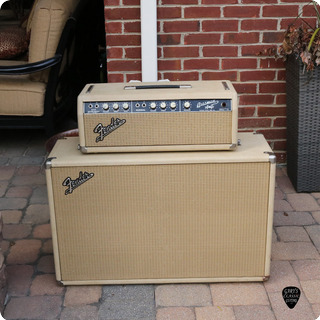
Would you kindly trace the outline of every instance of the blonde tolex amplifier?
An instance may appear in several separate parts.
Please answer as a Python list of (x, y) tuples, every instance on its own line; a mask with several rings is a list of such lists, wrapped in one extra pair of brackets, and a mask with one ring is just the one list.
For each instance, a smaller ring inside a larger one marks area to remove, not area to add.
[(46, 173), (50, 208), (56, 277), (64, 284), (108, 284), (243, 281), (262, 281), (269, 278), (275, 177), (275, 158), (263, 136), (250, 133), (240, 133), (241, 144), (235, 151), (203, 152), (185, 152), (82, 154), (76, 147), (79, 141), (76, 137), (58, 140), (47, 161)]
[(80, 150), (85, 153), (167, 151), (190, 150), (226, 150), (235, 149), (237, 141), (237, 124), (238, 120), (237, 95), (230, 81), (192, 81), (186, 82), (127, 83), (87, 84), (78, 97), (78, 120), (80, 140)]

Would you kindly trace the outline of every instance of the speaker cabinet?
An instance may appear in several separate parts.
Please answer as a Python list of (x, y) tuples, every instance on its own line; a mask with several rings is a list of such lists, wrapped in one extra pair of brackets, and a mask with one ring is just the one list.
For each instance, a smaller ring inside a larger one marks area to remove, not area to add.
[(64, 284), (106, 284), (161, 283), (238, 281), (263, 281), (269, 277), (272, 228), (275, 173), (275, 158), (262, 135), (244, 133), (239, 135), (242, 144), (234, 151), (132, 153), (85, 155), (77, 150), (78, 138), (73, 137), (58, 141), (48, 157), (46, 173), (50, 206), (56, 277)]
[(151, 83), (139, 83), (134, 85), (130, 83), (115, 83), (87, 84), (78, 98), (78, 118), (80, 142), (80, 149), (84, 153), (129, 152), (195, 150), (226, 150), (235, 149), (237, 142), (237, 133), (238, 113), (237, 94), (230, 81), (200, 81), (180, 82), (174, 81), (167, 84)]

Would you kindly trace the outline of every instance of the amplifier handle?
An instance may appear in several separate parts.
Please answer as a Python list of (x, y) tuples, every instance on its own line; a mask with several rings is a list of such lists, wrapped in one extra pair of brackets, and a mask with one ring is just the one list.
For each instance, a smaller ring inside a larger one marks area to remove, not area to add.
[(172, 89), (181, 88), (183, 89), (192, 88), (192, 86), (188, 84), (184, 84), (186, 85), (150, 85), (132, 86), (126, 86), (125, 85), (124, 90), (130, 90), (147, 89)]

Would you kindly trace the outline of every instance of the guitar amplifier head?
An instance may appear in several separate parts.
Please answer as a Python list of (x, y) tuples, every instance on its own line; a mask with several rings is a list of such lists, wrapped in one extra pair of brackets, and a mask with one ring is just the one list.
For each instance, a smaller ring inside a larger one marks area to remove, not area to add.
[(262, 134), (239, 133), (241, 143), (235, 151), (165, 152), (89, 154), (83, 154), (75, 148), (79, 142), (78, 137), (58, 140), (48, 158), (46, 171), (55, 264), (57, 280), (67, 284), (173, 283), (239, 281), (262, 281), (267, 279), (270, 273), (270, 264), (275, 176), (275, 157)]
[(85, 153), (167, 151), (218, 150), (230, 150), (236, 148), (238, 115), (237, 94), (230, 81), (200, 81), (180, 82), (135, 83), (119, 83), (87, 84), (78, 97), (78, 119), (80, 142), (80, 150)]

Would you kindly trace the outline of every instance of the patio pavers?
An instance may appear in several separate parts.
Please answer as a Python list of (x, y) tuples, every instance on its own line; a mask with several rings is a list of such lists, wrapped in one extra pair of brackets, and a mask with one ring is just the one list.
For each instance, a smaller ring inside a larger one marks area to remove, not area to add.
[[(286, 168), (281, 166), (277, 167), (277, 175), (271, 269), (271, 277), (267, 282), (227, 283), (174, 284), (99, 286), (62, 286), (55, 281), (49, 212), (44, 171), (46, 152), (44, 148), (45, 138), (40, 131), (1, 131), (0, 152), (0, 210), (4, 221), (2, 249), (6, 256), (8, 287), (8, 297), (4, 315), (5, 320), (22, 319), (43, 320), (47, 319), (124, 320), (217, 320), (264, 319), (268, 320), (297, 319), (315, 319), (320, 316), (320, 193), (300, 194), (295, 192), (286, 174)], [(299, 301), (294, 309), (288, 309), (282, 298), (282, 290), (287, 286), (298, 286), (302, 293)]]

